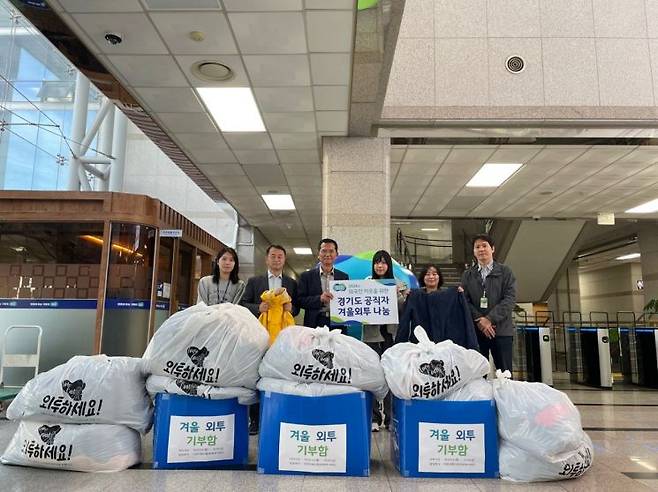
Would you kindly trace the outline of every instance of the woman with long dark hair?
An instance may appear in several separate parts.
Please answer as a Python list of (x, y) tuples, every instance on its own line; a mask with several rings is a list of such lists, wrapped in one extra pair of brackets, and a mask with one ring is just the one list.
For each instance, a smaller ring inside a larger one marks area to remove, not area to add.
[[(380, 355), (387, 349), (391, 347), (397, 331), (398, 324), (389, 324), (387, 325), (365, 325), (363, 328), (363, 341)], [(369, 278), (374, 280), (385, 279), (394, 279), (393, 266), (392, 258), (388, 252), (384, 250), (379, 250), (373, 255), (372, 262), (372, 272)], [(373, 405), (372, 430), (377, 432), (382, 424), (388, 428), (390, 423), (391, 411), (391, 397), (389, 393), (384, 400)], [(402, 283), (396, 283), (398, 298), (398, 312), (401, 312), (401, 308), (404, 302), (406, 291), (406, 286)]]
[(227, 247), (221, 247), (213, 263), (213, 271), (212, 275), (204, 277), (199, 281), (197, 302), (203, 301), (206, 305), (218, 304), (227, 302), (235, 304), (239, 304), (245, 290), (245, 283), (239, 279), (239, 262), (237, 253), (233, 248)]

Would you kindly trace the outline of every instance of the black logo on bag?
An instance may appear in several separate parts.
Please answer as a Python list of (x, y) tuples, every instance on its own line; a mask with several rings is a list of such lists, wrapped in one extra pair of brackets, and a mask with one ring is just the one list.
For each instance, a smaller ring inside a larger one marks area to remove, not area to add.
[(50, 426), (46, 425), (42, 425), (42, 426), (38, 428), (38, 431), (42, 441), (48, 445), (53, 445), (56, 434), (62, 429), (59, 425)]
[(187, 350), (187, 355), (197, 367), (202, 367), (205, 359), (209, 354), (209, 352), (206, 347), (198, 348), (191, 345)]
[(329, 369), (333, 369), (333, 362), (334, 354), (328, 351), (324, 351), (320, 349), (312, 349), (312, 355), (316, 360)]
[(424, 363), (420, 365), (419, 370), (420, 373), (437, 378), (444, 378), (445, 374), (444, 361), (440, 360), (432, 360), (428, 363)]
[(70, 398), (75, 401), (82, 401), (82, 392), (87, 385), (80, 379), (73, 382), (65, 379), (62, 383), (62, 387), (63, 391), (67, 393)]
[(198, 388), (200, 385), (200, 383), (190, 382), (180, 379), (175, 379), (175, 383), (181, 390), (187, 394), (192, 395), (198, 395)]

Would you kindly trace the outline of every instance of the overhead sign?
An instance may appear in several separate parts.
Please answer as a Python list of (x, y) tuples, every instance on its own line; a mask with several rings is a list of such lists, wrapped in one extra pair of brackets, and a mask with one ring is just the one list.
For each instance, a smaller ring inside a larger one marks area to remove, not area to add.
[(160, 237), (167, 237), (178, 238), (182, 237), (182, 233), (183, 233), (182, 229), (161, 229), (160, 232)]

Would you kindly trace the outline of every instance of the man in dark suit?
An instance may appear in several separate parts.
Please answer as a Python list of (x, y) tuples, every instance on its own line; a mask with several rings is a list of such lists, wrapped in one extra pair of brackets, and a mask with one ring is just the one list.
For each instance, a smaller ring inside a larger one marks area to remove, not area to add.
[(334, 262), (338, 254), (338, 246), (336, 240), (325, 238), (320, 241), (318, 247), (318, 259), (321, 265), (301, 274), (299, 281), (298, 298), (298, 305), (305, 310), (304, 319), (304, 326), (315, 328), (319, 326), (330, 326), (329, 313), (329, 304), (334, 295), (329, 290), (330, 280), (348, 280), (349, 276), (343, 272), (334, 268)]
[[(247, 308), (257, 317), (262, 313), (269, 309), (269, 305), (261, 300), (261, 294), (265, 291), (281, 287), (285, 287), (293, 302), (284, 305), (285, 310), (291, 312), (294, 317), (300, 311), (296, 301), (297, 297), (297, 282), (292, 278), (283, 274), (286, 258), (286, 251), (281, 245), (273, 244), (266, 249), (266, 264), (268, 269), (267, 274), (253, 277), (248, 280), (243, 296), (241, 300), (240, 304)], [(253, 435), (257, 434), (259, 430), (259, 404), (253, 404), (249, 408), (250, 417), (249, 434)]]
[(266, 253), (266, 264), (268, 269), (267, 274), (253, 277), (248, 280), (242, 299), (240, 304), (247, 308), (257, 317), (262, 313), (267, 311), (269, 307), (267, 303), (261, 301), (261, 296), (263, 292), (280, 287), (285, 287), (293, 302), (285, 305), (284, 309), (292, 313), (293, 317), (297, 315), (299, 311), (296, 300), (298, 287), (296, 281), (292, 278), (283, 274), (286, 258), (286, 250), (280, 245), (273, 244), (268, 247)]

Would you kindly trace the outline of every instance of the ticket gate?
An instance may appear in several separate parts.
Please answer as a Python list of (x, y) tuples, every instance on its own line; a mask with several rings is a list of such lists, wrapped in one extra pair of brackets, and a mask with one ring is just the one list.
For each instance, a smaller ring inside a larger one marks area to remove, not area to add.
[(571, 382), (604, 388), (612, 388), (613, 380), (610, 353), (609, 332), (608, 328), (601, 328), (593, 326), (568, 326), (567, 331), (569, 343), (569, 369)]
[(553, 375), (550, 327), (524, 323), (517, 326), (517, 367), (520, 366), (525, 380), (529, 382), (542, 382), (549, 385), (553, 385)]
[(639, 385), (654, 388), (658, 388), (658, 328), (654, 327), (636, 327), (633, 331), (634, 338), (635, 358), (634, 356), (636, 380), (633, 382)]

